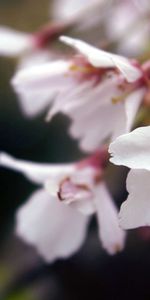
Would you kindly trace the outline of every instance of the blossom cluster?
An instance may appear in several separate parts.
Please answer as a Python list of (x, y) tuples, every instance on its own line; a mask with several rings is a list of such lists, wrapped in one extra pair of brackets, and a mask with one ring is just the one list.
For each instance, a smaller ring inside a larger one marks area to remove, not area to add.
[[(36, 247), (38, 251), (48, 262), (71, 255), (79, 249), (85, 238), (89, 222), (92, 215), (96, 215), (98, 226), (98, 232), (103, 248), (111, 255), (121, 251), (124, 247), (126, 234), (125, 229), (133, 228), (150, 225), (149, 195), (150, 191), (150, 157), (149, 152), (150, 144), (150, 126), (136, 128), (138, 116), (142, 108), (150, 106), (150, 53), (147, 48), (150, 29), (148, 1), (142, 1), (143, 5), (138, 1), (111, 1), (95, 0), (87, 5), (87, 1), (61, 0), (54, 1), (52, 22), (34, 33), (23, 33), (4, 27), (0, 27), (0, 55), (18, 57), (18, 67), (11, 80), (11, 84), (15, 91), (21, 108), (27, 117), (34, 117), (46, 110), (46, 121), (51, 122), (54, 116), (60, 112), (70, 118), (69, 135), (77, 141), (80, 148), (85, 154), (85, 158), (71, 163), (61, 164), (40, 164), (16, 159), (4, 152), (0, 153), (0, 165), (20, 172), (32, 182), (40, 186), (16, 213), (16, 234), (28, 243)], [(113, 196), (107, 186), (106, 171), (110, 162), (117, 165), (124, 165), (131, 169), (128, 175), (127, 181), (128, 199), (122, 204), (119, 214)], [(105, 35), (105, 43), (101, 43), (101, 37), (96, 37), (102, 27)], [(71, 33), (74, 28), (79, 38), (74, 38)], [(88, 41), (80, 38), (83, 34), (88, 35)], [(95, 34), (89, 33), (95, 29)], [(112, 48), (112, 52), (106, 51)]]

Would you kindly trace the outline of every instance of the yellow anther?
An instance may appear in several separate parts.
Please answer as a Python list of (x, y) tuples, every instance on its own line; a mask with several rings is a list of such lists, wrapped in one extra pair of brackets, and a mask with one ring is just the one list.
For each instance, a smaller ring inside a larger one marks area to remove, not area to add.
[(94, 67), (90, 66), (80, 66), (73, 64), (70, 66), (70, 70), (72, 71), (76, 71), (84, 73), (92, 73), (96, 72), (96, 69)]
[(116, 104), (124, 101), (126, 98), (127, 97), (131, 94), (132, 91), (128, 91), (124, 93), (117, 97), (113, 97), (111, 100), (113, 104)]

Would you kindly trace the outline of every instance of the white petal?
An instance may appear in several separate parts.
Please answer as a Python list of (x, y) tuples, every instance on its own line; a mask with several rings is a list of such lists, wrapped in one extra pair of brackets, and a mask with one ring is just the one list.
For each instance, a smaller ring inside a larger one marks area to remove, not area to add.
[(145, 88), (141, 88), (131, 93), (127, 98), (125, 102), (125, 106), (126, 112), (127, 122), (126, 127), (128, 133), (131, 130), (135, 117), (143, 99), (145, 92)]
[(97, 209), (97, 215), (99, 227), (99, 237), (102, 242), (103, 248), (107, 250), (108, 253), (112, 255), (123, 249), (125, 240), (125, 232), (119, 227), (118, 214), (117, 210), (109, 193), (104, 183), (101, 183), (97, 188), (95, 202)]
[[(112, 102), (113, 97), (119, 97), (122, 95), (122, 91), (117, 87), (118, 83), (118, 78), (114, 77), (105, 80), (101, 85), (91, 89), (85, 88), (87, 89), (82, 91), (82, 94), (76, 95), (77, 99), (73, 99), (69, 102), (68, 106), (66, 105), (63, 106), (62, 111), (66, 112), (72, 119), (72, 123), (70, 129), (70, 134), (75, 138), (80, 139), (80, 147), (85, 151), (92, 151), (96, 149), (105, 139), (110, 137), (112, 141), (118, 136), (127, 132), (130, 130), (144, 94), (145, 89), (140, 89), (132, 93), (125, 101), (121, 101), (114, 104)], [(83, 100), (79, 103), (78, 99), (82, 99)]]
[[(111, 126), (114, 127), (113, 134), (111, 140), (112, 141), (113, 141), (119, 136), (123, 134), (128, 133), (131, 129), (135, 119), (137, 113), (143, 99), (144, 94), (145, 92), (145, 88), (141, 88), (131, 93), (122, 103), (119, 109), (119, 105), (118, 108), (118, 117), (117, 114), (117, 108), (116, 111), (116, 117), (114, 120), (114, 125)], [(120, 113), (119, 111), (120, 109)]]
[(126, 201), (122, 204), (119, 216), (120, 218), (120, 224), (124, 229), (128, 229), (135, 228), (142, 226), (150, 226), (150, 172), (145, 170), (131, 170), (129, 173), (127, 180), (127, 189), (129, 193), (129, 195)]
[(41, 87), (41, 89), (39, 89), (39, 85), (37, 88), (26, 88), (22, 89), (19, 84), (16, 83), (18, 77), (21, 71), (21, 75), (23, 70), (27, 71), (25, 70), (41, 65), (42, 67), (44, 63), (45, 66), (45, 63), (54, 59), (53, 54), (45, 50), (40, 51), (34, 50), (20, 60), (17, 73), (16, 74), (12, 80), (12, 84), (13, 84), (19, 99), (18, 100), (21, 108), (24, 113), (29, 117), (33, 117), (38, 114), (42, 112), (43, 110), (47, 108), (49, 109), (50, 104), (56, 92), (56, 88), (50, 87), (45, 88)]
[(80, 201), (76, 201), (72, 202), (70, 206), (71, 206), (73, 210), (74, 209), (78, 210), (81, 213), (88, 216), (89, 215), (91, 215), (96, 212), (95, 203), (94, 204), (93, 199), (84, 199)]
[(18, 96), (19, 100), (19, 104), (23, 112), (27, 117), (31, 118), (43, 112), (44, 110), (49, 109), (50, 103), (52, 102), (54, 95), (55, 97), (55, 92), (54, 92), (50, 90), (44, 90), (42, 89), (41, 91), (29, 89), (25, 90), (22, 92), (16, 92)]
[(46, 261), (50, 262), (55, 260), (59, 258), (64, 258), (71, 255), (77, 251), (80, 247), (85, 239), (88, 220), (88, 218), (67, 206), (64, 205), (55, 198), (50, 198), (48, 194), (43, 190), (38, 190), (37, 192), (33, 193), (27, 203), (18, 210), (17, 217), (16, 234), (30, 244), (36, 247), (38, 251)]
[(141, 127), (136, 129), (130, 133), (121, 136), (117, 138), (115, 142), (114, 142), (110, 145), (109, 152), (111, 153), (112, 157), (110, 161), (118, 165), (123, 165), (129, 167), (129, 168), (142, 169), (150, 170), (150, 126), (146, 126), (148, 127)]
[(132, 82), (136, 80), (142, 76), (141, 71), (137, 68), (132, 65), (129, 60), (124, 57), (113, 54), (110, 53), (96, 48), (80, 40), (79, 40), (64, 36), (60, 36), (60, 40), (76, 49), (85, 56), (86, 56), (90, 63), (95, 67), (117, 67), (128, 81)]
[(23, 111), (30, 117), (31, 117), (39, 113), (49, 106), (60, 92), (66, 88), (70, 87), (72, 83), (72, 79), (71, 76), (67, 76), (68, 68), (70, 63), (63, 61), (55, 61), (53, 62), (45, 63), (34, 66), (27, 67), (23, 69), (19, 70), (13, 78), (11, 82), (15, 90), (19, 97), (20, 104)]
[[(79, 106), (80, 108), (81, 102), (81, 98), (85, 97), (84, 96), (85, 90), (87, 94), (90, 89), (91, 91), (92, 84), (88, 82), (85, 81), (85, 82), (79, 84), (78, 85), (76, 81), (69, 82), (68, 80), (68, 87), (66, 86), (64, 90), (60, 90), (62, 91), (55, 97), (55, 101), (53, 101), (53, 104), (48, 113), (47, 118), (48, 121), (52, 119), (51, 118), (59, 112), (66, 114), (70, 116), (70, 110), (72, 110), (73, 105), (74, 107)], [(82, 101), (83, 103), (83, 98)]]
[(55, 88), (56, 90), (56, 86), (61, 84), (61, 86), (63, 86), (65, 81), (66, 81), (66, 74), (70, 65), (70, 63), (62, 60), (58, 61), (55, 61), (47, 63), (40, 64), (36, 66), (28, 67), (24, 69), (19, 70), (13, 78), (12, 80), (12, 84), (16, 90), (17, 91), (23, 91), (30, 88), (30, 89), (38, 91), (42, 89), (44, 90), (45, 88), (47, 89), (49, 88), (50, 90)]
[(32, 49), (28, 52), (27, 52), (25, 56), (21, 56), (19, 62), (18, 66), (17, 67), (17, 71), (19, 71), (19, 70), (35, 66), (37, 65), (41, 65), (47, 62), (49, 62), (55, 59), (56, 59), (56, 57), (53, 53), (46, 49), (34, 49), (36, 48)]
[[(93, 114), (93, 123), (86, 136), (81, 141), (81, 148), (88, 151), (94, 150), (101, 145), (104, 140), (109, 138), (109, 140), (113, 140), (118, 136), (123, 133), (126, 132), (126, 119), (125, 112), (124, 103), (118, 103), (114, 105), (112, 104), (108, 104), (100, 107), (100, 111), (96, 113), (95, 116)], [(99, 126), (96, 125), (99, 124)]]
[(52, 176), (53, 181), (57, 181), (58, 178), (60, 178), (66, 174), (68, 174), (66, 176), (73, 172), (75, 167), (71, 164), (66, 165), (60, 164), (62, 165), (57, 165), (42, 163), (35, 163), (22, 160), (18, 160), (9, 155), (5, 153), (0, 153), (0, 166), (3, 166), (20, 172), (25, 176), (31, 180), (31, 181), (36, 183), (41, 184), (45, 183), (46, 179), (48, 179)]
[(32, 47), (32, 39), (31, 35), (13, 30), (6, 27), (0, 27), (0, 55), (7, 56), (16, 56), (20, 54), (25, 50), (31, 47)]
[[(112, 100), (113, 96), (118, 98), (121, 94), (121, 91), (117, 87), (117, 83), (116, 78), (105, 80), (101, 86), (88, 90), (82, 96), (82, 101), (80, 105), (71, 107), (71, 100), (70, 103), (70, 110), (68, 113), (72, 120), (72, 123), (70, 128), (70, 132), (73, 137), (80, 139), (80, 146), (83, 150), (88, 151), (92, 151), (98, 148), (105, 139), (110, 137), (113, 139), (117, 136), (126, 132), (127, 130), (127, 123), (126, 108), (124, 102), (119, 102), (113, 105)], [(84, 99), (88, 99), (85, 102)]]

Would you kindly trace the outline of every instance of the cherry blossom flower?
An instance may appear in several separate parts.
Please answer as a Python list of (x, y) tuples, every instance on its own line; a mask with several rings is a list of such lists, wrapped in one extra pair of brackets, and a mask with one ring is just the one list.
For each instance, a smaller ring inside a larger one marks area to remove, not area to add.
[[(23, 108), (28, 115), (33, 115), (35, 108), (35, 114), (41, 110), (36, 108), (36, 103), (39, 104), (38, 95), (46, 95), (45, 101), (43, 101), (43, 110), (49, 104), (51, 108), (48, 115), (48, 119), (52, 118), (56, 113), (60, 112), (69, 116), (72, 120), (70, 132), (73, 137), (79, 139), (81, 148), (86, 151), (95, 151), (106, 138), (111, 138), (112, 140), (119, 135), (129, 131), (132, 125), (133, 121), (145, 92), (145, 86), (142, 80), (143, 72), (135, 61), (131, 61), (123, 57), (100, 50), (82, 41), (66, 37), (61, 37), (61, 41), (66, 43), (75, 48), (80, 53), (67, 60), (61, 60), (21, 70), (12, 78), (12, 83), (15, 89), (18, 94)], [(33, 100), (31, 104), (26, 100), (31, 97)]]
[[(78, 37), (80, 34), (80, 32), (84, 31), (84, 37), (86, 36), (86, 32), (88, 32), (87, 39), (87, 41), (98, 45), (97, 40), (100, 40), (107, 44), (113, 43), (117, 44), (117, 52), (126, 55), (129, 53), (129, 55), (137, 55), (145, 49), (150, 32), (149, 14), (149, 0), (142, 1), (134, 0), (119, 1), (121, 0), (94, 0), (87, 3), (87, 0), (82, 1), (76, 0), (54, 0), (52, 7), (52, 12), (54, 20), (58, 20), (71, 22), (75, 21), (74, 31), (78, 33)], [(105, 33), (102, 39), (99, 32), (99, 28), (103, 29)], [(87, 31), (91, 28), (95, 28), (94, 35)]]
[(150, 9), (148, 0), (144, 1), (132, 0), (128, 0), (124, 1), (117, 1), (111, 7), (111, 13), (109, 14), (109, 18), (105, 25), (106, 29), (106, 35), (109, 42), (112, 41), (112, 43), (117, 42), (117, 51), (126, 55), (135, 56), (142, 54), (146, 47), (149, 39), (150, 33), (150, 26), (149, 17)]
[[(89, 5), (85, 4), (78, 1), (72, 1), (65, 2), (61, 1), (54, 1), (53, 8), (51, 6), (51, 15), (52, 21), (47, 24), (42, 26), (37, 32), (28, 33), (19, 31), (5, 26), (0, 26), (0, 56), (13, 57), (17, 57), (19, 60), (17, 69), (28, 68), (29, 66), (38, 65), (42, 62), (50, 61), (55, 58), (56, 60), (56, 52), (58, 51), (53, 51), (52, 47), (47, 47), (50, 45), (62, 34), (64, 34), (67, 29), (77, 28), (78, 23), (86, 23), (86, 27), (88, 22), (90, 28), (92, 25), (90, 20), (97, 19), (92, 17), (96, 11), (102, 8), (103, 0), (95, 0)], [(40, 95), (38, 91), (34, 96), (36, 97), (36, 108), (33, 102), (34, 101), (32, 93), (28, 93), (25, 98), (26, 103), (30, 109), (29, 114), (28, 114), (24, 105), (24, 101), (20, 100), (21, 107), (27, 115), (33, 116), (38, 113), (42, 110), (42, 102), (44, 109), (47, 104), (48, 100), (48, 94), (43, 92)], [(64, 4), (66, 8), (65, 13), (60, 13), (61, 9)], [(68, 18), (69, 15), (72, 10), (71, 17)], [(99, 18), (99, 12), (98, 14), (98, 20)]]
[(99, 236), (103, 247), (108, 253), (112, 255), (123, 249), (125, 238), (125, 234), (118, 224), (118, 219), (117, 210), (110, 194), (103, 179), (103, 174), (106, 163), (107, 152), (104, 148), (86, 159), (75, 163), (57, 165), (26, 162), (22, 160), (18, 160), (4, 153), (0, 153), (0, 165), (12, 169), (21, 173), (34, 183), (42, 186), (31, 195), (25, 204), (19, 209), (17, 213), (16, 232), (23, 240), (36, 247), (39, 253), (49, 262), (59, 258), (64, 258), (71, 255), (79, 249), (85, 238), (88, 224), (90, 220), (90, 216), (94, 213), (96, 214), (99, 228)]
[(123, 165), (132, 168), (128, 175), (127, 182), (127, 189), (129, 193), (127, 200), (122, 204), (120, 212), (120, 223), (123, 228), (127, 229), (139, 227), (144, 226), (150, 226), (150, 210), (149, 208), (150, 204), (149, 200), (150, 190), (150, 126), (145, 127), (141, 127), (136, 129), (130, 133), (121, 136), (116, 139), (110, 146), (109, 150), (112, 156), (111, 161), (112, 162), (117, 165)]
[[(91, 27), (93, 23), (97, 23), (99, 19), (101, 19), (99, 12), (103, 13), (102, 12), (102, 8), (106, 6), (106, 4), (104, 0), (95, 0), (90, 3), (85, 5), (85, 1), (81, 1), (69, 0), (55, 0), (51, 8), (51, 22), (47, 24), (42, 26), (37, 32), (29, 33), (23, 32), (4, 26), (0, 26), (0, 56), (16, 56), (24, 54), (27, 51), (35, 51), (39, 49), (47, 47), (48, 43), (51, 42), (57, 38), (69, 28), (75, 27), (75, 30), (78, 26), (78, 23), (84, 24), (84, 28)], [(97, 12), (97, 18), (92, 16)]]

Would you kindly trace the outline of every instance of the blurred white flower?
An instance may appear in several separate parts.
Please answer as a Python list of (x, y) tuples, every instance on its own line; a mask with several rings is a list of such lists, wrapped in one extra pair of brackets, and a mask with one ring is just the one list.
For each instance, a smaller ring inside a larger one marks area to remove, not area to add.
[(122, 204), (120, 212), (120, 223), (123, 228), (126, 229), (134, 228), (142, 226), (150, 226), (150, 203), (149, 199), (150, 195), (150, 126), (135, 129), (135, 130), (130, 133), (121, 136), (116, 139), (116, 141), (111, 144), (109, 150), (112, 156), (111, 161), (112, 162), (117, 165), (123, 165), (128, 167), (132, 169), (128, 174), (127, 183), (127, 189), (129, 193), (127, 200)]
[[(79, 32), (83, 30), (87, 31), (88, 29), (102, 25), (102, 21), (103, 23), (107, 17), (109, 11), (112, 6), (113, 1), (109, 0), (95, 0), (91, 1), (81, 0), (83, 1), (77, 0), (55, 0), (54, 2), (53, 0), (52, 11), (52, 16), (55, 21), (58, 20), (63, 22), (67, 21), (71, 23), (71, 22), (75, 24), (74, 29), (76, 31), (78, 30)], [(88, 37), (91, 38), (93, 37)]]
[[(48, 115), (48, 119), (52, 118), (56, 113), (61, 112), (68, 115), (72, 121), (70, 132), (73, 137), (79, 139), (81, 148), (86, 151), (92, 151), (98, 148), (101, 143), (107, 138), (113, 139), (119, 135), (129, 131), (132, 125), (135, 116), (145, 92), (145, 89), (139, 81), (143, 75), (142, 71), (135, 63), (123, 57), (100, 50), (89, 45), (84, 42), (66, 37), (61, 37), (61, 40), (72, 46), (80, 52), (79, 56), (73, 56), (72, 59), (56, 61), (25, 69), (18, 71), (12, 80), (15, 90), (19, 96), (21, 105), (28, 116), (35, 114), (47, 106), (51, 104), (51, 108)], [(46, 99), (42, 101), (41, 95)]]
[(119, 1), (115, 3), (117, 4), (112, 5), (108, 20), (105, 25), (106, 29), (106, 33), (108, 40), (114, 42), (116, 39), (117, 45), (117, 51), (126, 55), (135, 56), (142, 54), (142, 53), (148, 45), (150, 33), (150, 23), (148, 15), (150, 12), (150, 6), (149, 0), (142, 1), (140, 0), (128, 0), (126, 1)]
[[(66, 3), (62, 1), (54, 1), (53, 8), (51, 5), (51, 15), (52, 21), (46, 24), (42, 25), (40, 29), (36, 32), (29, 33), (18, 31), (14, 29), (4, 26), (0, 26), (0, 56), (13, 57), (17, 57), (19, 60), (17, 69), (27, 68), (27, 67), (40, 64), (45, 62), (50, 61), (55, 58), (56, 60), (56, 52), (58, 51), (53, 51), (52, 48), (48, 49), (49, 44), (57, 39), (66, 29), (71, 28), (77, 28), (78, 23), (84, 23), (85, 25), (89, 24), (89, 27), (91, 27), (93, 22), (90, 21), (97, 19), (92, 17), (97, 10), (101, 10), (103, 0), (95, 0), (89, 5), (85, 5), (85, 3), (80, 3), (76, 1), (66, 1)], [(28, 113), (31, 117), (42, 110), (42, 102), (44, 109), (49, 101), (49, 95), (45, 92), (39, 93), (39, 91), (34, 94), (29, 92), (28, 94), (24, 96), (29, 109)], [(26, 113), (26, 107), (23, 102), (21, 97), (21, 107)], [(65, 6), (65, 12), (64, 14), (61, 8)], [(99, 12), (97, 15), (98, 19), (100, 18)]]
[(38, 191), (34, 192), (25, 204), (18, 210), (17, 215), (16, 234), (31, 245), (35, 246), (44, 259), (50, 262), (58, 258), (64, 258), (72, 254), (79, 249), (85, 238), (87, 229), (91, 214), (96, 213), (99, 227), (99, 237), (102, 243), (103, 248), (110, 254), (115, 254), (124, 247), (125, 235), (124, 231), (119, 227), (117, 210), (114, 204), (111, 196), (102, 178), (107, 158), (107, 153), (105, 149), (94, 154), (86, 159), (76, 163), (61, 165), (42, 164), (27, 162), (21, 160), (17, 160), (5, 153), (1, 153), (0, 158), (0, 165), (20, 172), (33, 182), (42, 186)]
[(106, 1), (102, 0), (95, 0), (87, 5), (87, 1), (61, 0), (55, 0), (51, 6), (51, 13), (52, 21), (47, 24), (42, 26), (37, 32), (29, 33), (22, 32), (5, 26), (0, 26), (0, 55), (5, 56), (18, 56), (23, 54), (27, 51), (37, 50), (48, 46), (49, 42), (53, 41), (58, 37), (68, 28), (73, 27), (77, 28), (77, 26), (83, 24), (86, 29), (90, 27), (101, 19), (102, 12), (102, 8), (106, 8)]

